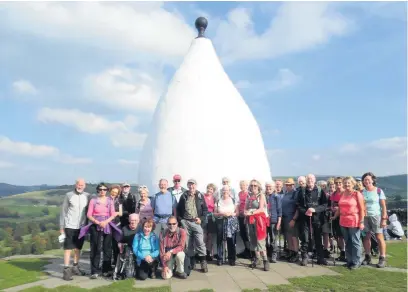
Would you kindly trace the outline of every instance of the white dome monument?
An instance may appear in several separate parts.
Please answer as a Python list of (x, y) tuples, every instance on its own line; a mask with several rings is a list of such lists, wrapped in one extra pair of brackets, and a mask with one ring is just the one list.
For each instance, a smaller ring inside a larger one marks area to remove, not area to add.
[(201, 191), (205, 191), (207, 183), (214, 183), (220, 188), (222, 177), (230, 178), (232, 186), (238, 191), (239, 180), (257, 179), (263, 182), (272, 179), (268, 159), (259, 127), (252, 113), (242, 97), (224, 70), (221, 64), (211, 41), (203, 35), (207, 26), (207, 20), (201, 17), (196, 20), (195, 25), (199, 32), (198, 37), (194, 39), (180, 67), (176, 72), (168, 87), (167, 93), (162, 96), (157, 105), (149, 133), (144, 145), (139, 166), (139, 184), (147, 185), (152, 196), (158, 189), (158, 181), (162, 178), (168, 179), (171, 187), (173, 174), (178, 174), (182, 176), (184, 186), (189, 178), (194, 178), (197, 182), (197, 188)]

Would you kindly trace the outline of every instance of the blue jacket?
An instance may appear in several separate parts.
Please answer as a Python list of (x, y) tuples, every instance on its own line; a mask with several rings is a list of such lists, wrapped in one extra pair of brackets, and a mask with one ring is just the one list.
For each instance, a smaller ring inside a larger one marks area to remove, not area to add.
[(282, 217), (282, 205), (281, 198), (279, 194), (271, 194), (268, 198), (268, 211), (270, 218), (270, 222), (273, 224), (277, 223), (278, 219), (278, 217)]
[(147, 240), (144, 235), (143, 231), (141, 231), (136, 234), (134, 238), (132, 246), (133, 252), (136, 257), (136, 261), (139, 266), (141, 262), (147, 255), (150, 255), (153, 259), (157, 259), (159, 255), (159, 241), (156, 235), (152, 232), (150, 234), (149, 238), (148, 238), (151, 249), (149, 253), (143, 253), (142, 246), (143, 246), (143, 242)]

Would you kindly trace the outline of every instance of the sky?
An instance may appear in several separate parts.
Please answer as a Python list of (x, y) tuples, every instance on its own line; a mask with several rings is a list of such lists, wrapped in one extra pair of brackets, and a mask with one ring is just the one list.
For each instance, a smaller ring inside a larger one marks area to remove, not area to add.
[(199, 16), (205, 16), (210, 21), (205, 35), (211, 39), (225, 70), (247, 103), (259, 124), (270, 163), (272, 176), (294, 176), (312, 173), (323, 175), (360, 175), (369, 170), (381, 176), (407, 173), (407, 3), (375, 2), (137, 2), (85, 2), (9, 3), (0, 3), (0, 182), (15, 184), (70, 184), (79, 176), (91, 182), (104, 181), (125, 181), (137, 183), (140, 155), (156, 105), (181, 62), (196, 34), (193, 21)]

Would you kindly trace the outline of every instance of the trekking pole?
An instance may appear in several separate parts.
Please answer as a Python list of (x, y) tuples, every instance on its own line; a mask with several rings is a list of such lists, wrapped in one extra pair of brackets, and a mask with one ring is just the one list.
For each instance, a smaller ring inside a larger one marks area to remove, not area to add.
[[(312, 222), (312, 218), (310, 215), (309, 220), (309, 228), (311, 235), (311, 240), (313, 249), (314, 251), (315, 246), (314, 248), (313, 232)], [(314, 252), (313, 250), (312, 261), (312, 267), (314, 267), (314, 262), (313, 260)]]
[(278, 236), (277, 234), (278, 240), (278, 259), (280, 259), (280, 251), (281, 247), (280, 234), (280, 230), (278, 230)]
[[(336, 265), (336, 245), (333, 250), (334, 250), (333, 261), (335, 267)], [(330, 223), (331, 233), (334, 238), (333, 229), (333, 225), (332, 227), (333, 221), (330, 217)], [(334, 241), (333, 239), (333, 243), (334, 245)]]

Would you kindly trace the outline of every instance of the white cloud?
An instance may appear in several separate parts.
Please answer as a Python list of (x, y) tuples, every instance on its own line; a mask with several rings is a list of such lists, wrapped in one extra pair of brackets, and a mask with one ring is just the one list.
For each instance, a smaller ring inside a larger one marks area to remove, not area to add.
[(272, 176), (289, 175), (300, 175), (308, 173), (313, 173), (321, 175), (362, 175), (364, 172), (371, 171), (380, 176), (385, 175), (398, 174), (407, 173), (407, 137), (394, 137), (392, 138), (386, 138), (359, 144), (346, 144), (330, 148), (318, 149), (319, 154), (315, 154), (317, 149), (292, 149), (288, 150), (276, 149), (271, 149), (267, 151), (273, 171)]
[(111, 141), (114, 146), (118, 148), (141, 148), (147, 136), (147, 135), (143, 133), (139, 133), (132, 132), (128, 133), (118, 133), (114, 135), (111, 136)]
[(125, 121), (110, 121), (99, 115), (92, 113), (88, 113), (75, 109), (41, 108), (37, 115), (38, 120), (44, 123), (58, 123), (72, 127), (79, 131), (91, 134), (104, 134), (119, 131), (129, 131), (138, 124), (137, 118), (132, 116), (125, 117)]
[(0, 152), (17, 156), (31, 157), (40, 159), (47, 158), (65, 164), (78, 164), (89, 163), (91, 160), (87, 158), (75, 158), (70, 155), (62, 153), (58, 148), (52, 146), (44, 145), (37, 145), (26, 142), (14, 141), (4, 136), (0, 136)]
[(227, 15), (227, 20), (221, 22), (217, 30), (216, 36), (214, 40), (223, 60), (227, 62), (231, 62), (235, 60), (247, 60), (272, 58), (287, 54), (308, 50), (320, 45), (327, 43), (332, 37), (341, 36), (348, 32), (352, 23), (341, 14), (335, 10), (335, 6), (324, 2), (286, 2), (281, 4), (275, 17), (273, 17), (268, 28), (263, 32), (258, 34), (255, 30), (250, 9), (236, 8), (230, 11)]
[(36, 145), (26, 142), (21, 142), (13, 141), (5, 136), (0, 136), (0, 151), (17, 155), (34, 157), (39, 158), (59, 155), (59, 150), (53, 146), (43, 145)]
[(36, 95), (38, 92), (38, 91), (34, 85), (29, 81), (25, 80), (18, 80), (14, 82), (13, 82), (12, 86), (14, 91), (20, 94)]
[(82, 43), (110, 50), (132, 53), (137, 58), (145, 58), (144, 53), (155, 55), (165, 61), (172, 57), (182, 56), (186, 51), (195, 35), (193, 28), (177, 13), (173, 13), (165, 10), (162, 3), (145, 3), (139, 2), (135, 3), (119, 2), (104, 3), (94, 2), (27, 2), (25, 3), (2, 3), (3, 14), (0, 21), (16, 30), (32, 33), (39, 36), (59, 40), (69, 40), (76, 43)]
[(15, 166), (15, 165), (16, 164), (5, 161), (0, 161), (0, 169), (3, 168), (11, 168)]
[(156, 105), (163, 90), (164, 86), (163, 76), (158, 74), (153, 75), (139, 70), (134, 70), (124, 67), (115, 67), (96, 74), (92, 74), (86, 77), (83, 84), (84, 85), (85, 99), (91, 102), (101, 104), (115, 111), (123, 111), (152, 112)]
[(123, 121), (111, 121), (102, 116), (91, 113), (84, 112), (76, 109), (60, 109), (42, 108), (37, 115), (38, 120), (44, 123), (59, 123), (85, 133), (109, 135), (111, 143), (116, 147), (121, 148), (121, 147), (128, 148), (141, 148), (146, 137), (147, 134), (135, 132), (134, 128), (139, 124), (138, 119), (134, 116), (129, 115), (125, 117)]
[(119, 164), (124, 165), (138, 165), (139, 163), (139, 161), (134, 160), (130, 160), (120, 159), (118, 161)]

